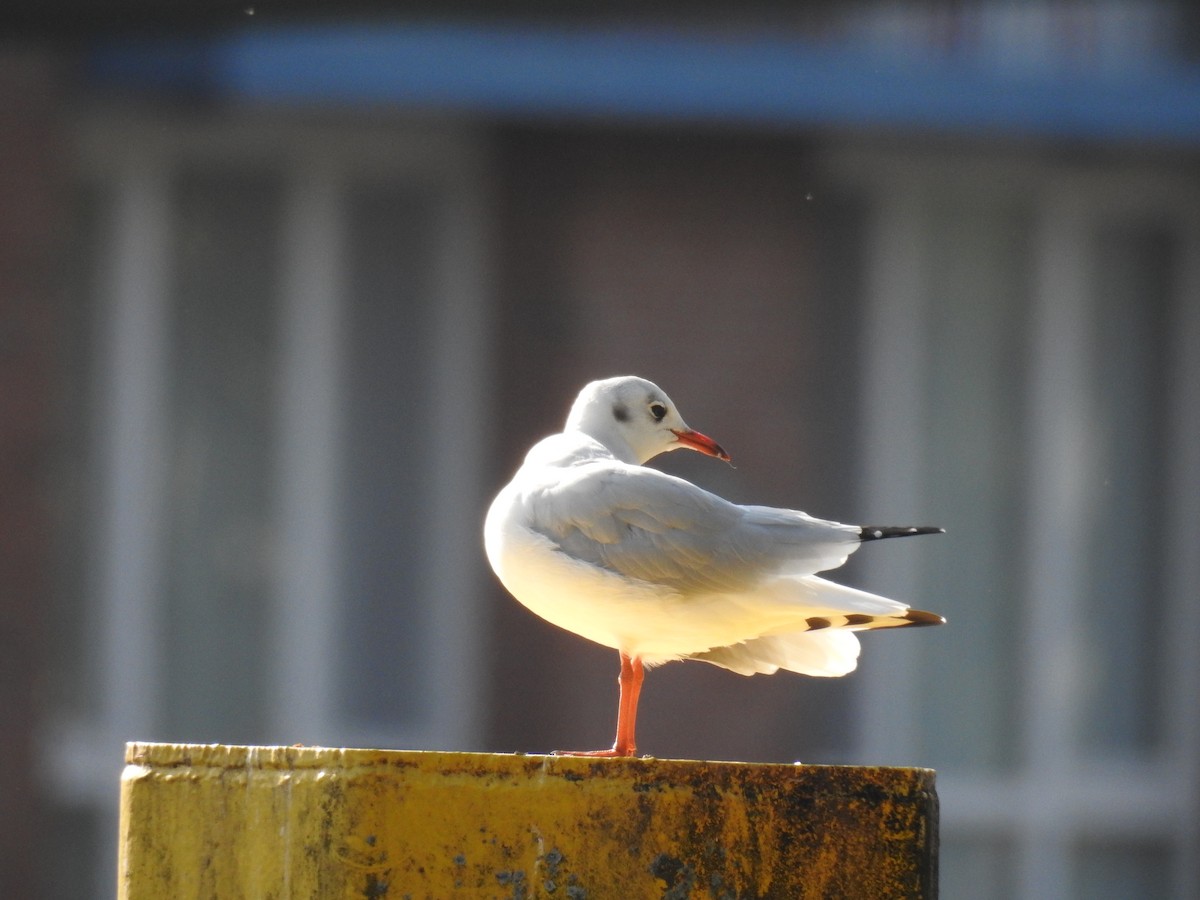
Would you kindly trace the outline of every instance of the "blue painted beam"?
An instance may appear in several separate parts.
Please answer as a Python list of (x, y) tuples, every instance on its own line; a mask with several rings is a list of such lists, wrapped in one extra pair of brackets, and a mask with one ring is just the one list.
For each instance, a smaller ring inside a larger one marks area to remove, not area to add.
[(89, 72), (96, 83), (148, 89), (195, 91), (235, 100), (279, 104), (387, 105), (489, 116), (594, 117), (635, 120), (677, 120), (810, 127), (900, 128), (956, 132), (1200, 143), (1200, 66), (1164, 65), (1127, 73), (1057, 72), (1052, 69), (1007, 71), (955, 57), (917, 59), (882, 55), (857, 46), (819, 45), (764, 35), (723, 38), (699, 32), (496, 25), (402, 24), (398, 25), (256, 28), (208, 39), (111, 41), (92, 49)]

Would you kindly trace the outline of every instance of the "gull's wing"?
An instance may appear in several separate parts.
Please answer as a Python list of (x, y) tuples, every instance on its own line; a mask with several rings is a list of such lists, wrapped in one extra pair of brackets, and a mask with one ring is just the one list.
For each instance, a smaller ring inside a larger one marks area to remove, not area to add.
[(776, 576), (802, 576), (841, 565), (862, 539), (860, 527), (819, 520), (798, 511), (733, 504), (684, 480), (656, 470), (599, 459), (558, 473), (559, 477), (530, 494), (529, 525), (572, 557), (623, 576), (661, 585), (685, 594), (744, 592)]

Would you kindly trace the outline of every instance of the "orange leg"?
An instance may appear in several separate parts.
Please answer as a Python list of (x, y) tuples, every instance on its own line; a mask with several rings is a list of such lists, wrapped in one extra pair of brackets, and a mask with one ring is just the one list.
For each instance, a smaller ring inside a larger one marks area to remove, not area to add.
[(613, 746), (610, 750), (587, 751), (554, 751), (560, 755), (599, 757), (632, 757), (636, 752), (635, 731), (638, 702), (644, 675), (643, 665), (640, 659), (631, 657), (622, 652), (619, 680), (620, 694), (616, 738)]

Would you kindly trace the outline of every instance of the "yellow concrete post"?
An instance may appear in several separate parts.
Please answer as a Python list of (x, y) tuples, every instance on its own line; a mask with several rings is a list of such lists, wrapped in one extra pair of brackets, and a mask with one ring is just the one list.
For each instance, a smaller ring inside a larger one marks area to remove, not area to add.
[(937, 803), (932, 770), (646, 760), (313, 748), (129, 744), (122, 782), (119, 881), (119, 900), (278, 898), (485, 898), (595, 900), (610, 898), (935, 898), (936, 894)]

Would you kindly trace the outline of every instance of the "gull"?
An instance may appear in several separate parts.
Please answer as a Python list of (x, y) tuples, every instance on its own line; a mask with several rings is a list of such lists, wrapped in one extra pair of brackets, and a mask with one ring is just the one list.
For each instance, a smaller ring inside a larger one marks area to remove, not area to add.
[(620, 652), (619, 697), (616, 738), (611, 750), (563, 751), (571, 755), (617, 757), (634, 756), (637, 708), (645, 669), (674, 660), (697, 659), (745, 675), (785, 670), (815, 676), (841, 676), (855, 670), (861, 646), (854, 631), (943, 624), (943, 617), (818, 577), (815, 573), (838, 567), (865, 541), (943, 532), (928, 526), (859, 526), (822, 520), (796, 510), (732, 503), (685, 480), (642, 465), (660, 453), (685, 448), (728, 462), (731, 457), (714, 440), (688, 427), (667, 395), (655, 384), (633, 375), (594, 381), (583, 388), (571, 408), (563, 431), (540, 440), (488, 509), (483, 540), (490, 565), (505, 588), (529, 610), (557, 626)]

